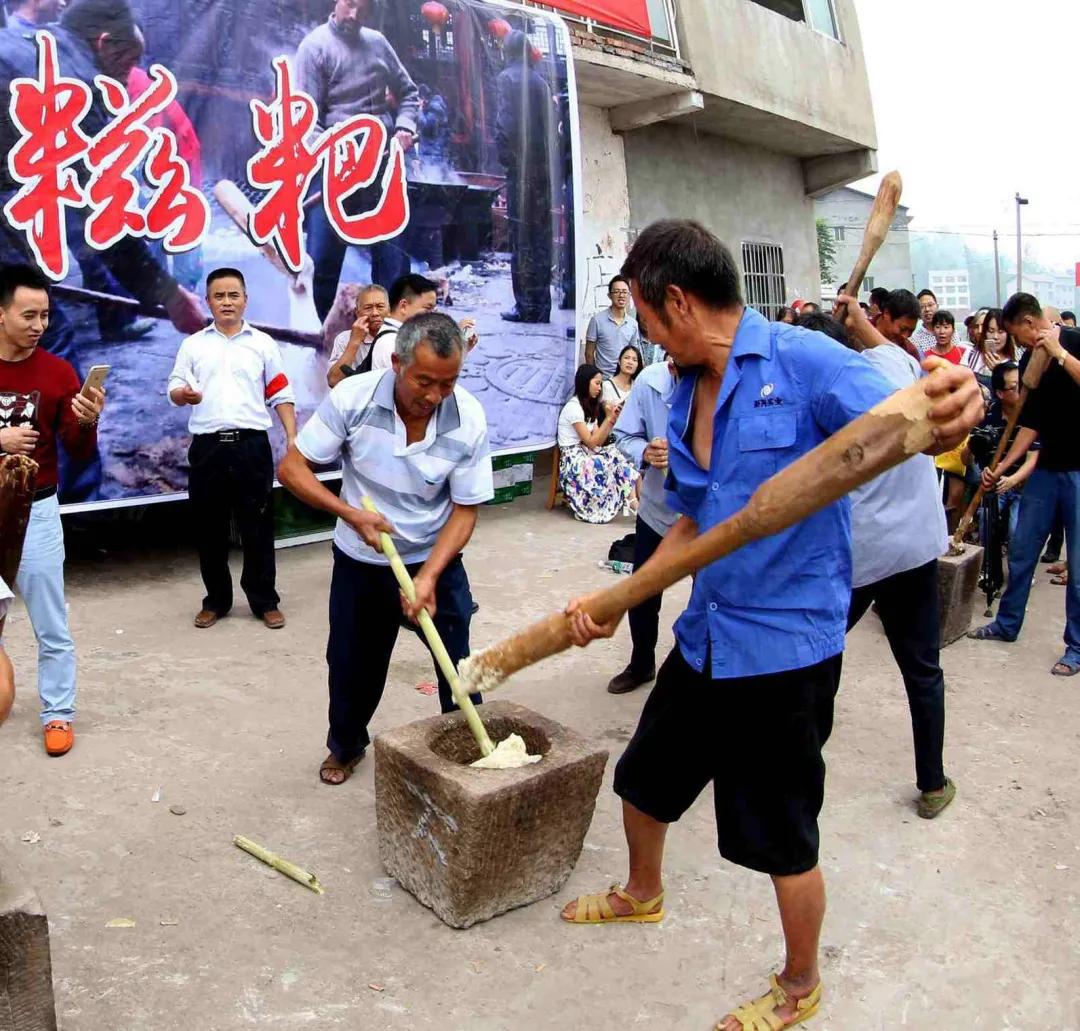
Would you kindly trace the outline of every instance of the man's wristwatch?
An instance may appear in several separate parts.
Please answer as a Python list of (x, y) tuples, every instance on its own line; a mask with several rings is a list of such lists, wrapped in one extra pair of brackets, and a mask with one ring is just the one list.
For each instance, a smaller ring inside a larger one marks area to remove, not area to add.
[(1061, 348), (1059, 354), (1056, 359), (1061, 367), (1065, 366), (1069, 353), (1065, 348)]

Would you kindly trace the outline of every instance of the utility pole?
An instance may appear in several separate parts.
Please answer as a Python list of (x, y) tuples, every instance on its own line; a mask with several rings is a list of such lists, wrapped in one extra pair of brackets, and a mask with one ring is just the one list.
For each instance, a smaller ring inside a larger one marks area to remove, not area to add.
[(1021, 208), (1029, 203), (1028, 199), (1024, 198), (1017, 192), (1015, 196), (1016, 206), (1017, 236), (1017, 278), (1016, 293), (1022, 292), (1022, 268), (1023, 264), (1022, 239)]
[(999, 252), (999, 238), (996, 228), (993, 233), (995, 272), (996, 307), (1001, 308), (1002, 303)]

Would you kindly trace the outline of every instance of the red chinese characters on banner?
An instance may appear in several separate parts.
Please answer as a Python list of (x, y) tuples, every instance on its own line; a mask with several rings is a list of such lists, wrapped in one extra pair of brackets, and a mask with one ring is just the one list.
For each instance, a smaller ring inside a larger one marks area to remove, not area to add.
[(38, 79), (15, 79), (11, 85), (10, 114), (22, 137), (7, 156), (11, 176), (23, 186), (3, 209), (13, 227), (24, 231), (38, 264), (53, 278), (60, 279), (67, 275), (68, 257), (65, 243), (66, 207), (82, 207), (84, 200), (76, 173), (71, 166), (85, 154), (90, 142), (78, 126), (93, 102), (90, 89), (84, 82), (60, 78), (54, 37), (47, 33), (39, 33)]
[(255, 99), (251, 103), (255, 133), (263, 147), (247, 164), (248, 182), (268, 192), (249, 217), (249, 233), (258, 244), (272, 243), (288, 267), (296, 272), (302, 271), (304, 202), (314, 176), (322, 167), (322, 201), (331, 225), (342, 239), (355, 244), (372, 244), (398, 236), (408, 225), (409, 213), (404, 151), (396, 140), (389, 141), (389, 154), (381, 185), (381, 195), (373, 209), (356, 214), (348, 214), (345, 203), (354, 192), (374, 184), (387, 149), (387, 132), (380, 118), (368, 115), (355, 116), (311, 138), (318, 114), (314, 99), (301, 91), (293, 91), (290, 64), (283, 56), (274, 60), (276, 86), (274, 99), (268, 104)]
[(547, 5), (585, 19), (590, 19), (605, 25), (635, 33), (644, 37), (651, 37), (652, 32), (647, 0), (543, 0)]
[[(177, 82), (170, 72), (159, 66), (151, 67), (152, 86), (133, 104), (123, 85), (103, 75), (95, 80), (113, 120), (91, 140), (80, 126), (94, 99), (88, 84), (60, 77), (54, 36), (38, 32), (39, 62), (37, 78), (12, 80), (11, 114), (22, 136), (9, 156), (9, 170), (21, 188), (3, 209), (13, 226), (24, 231), (41, 268), (57, 281), (66, 277), (69, 264), (66, 230), (66, 207), (89, 211), (83, 231), (89, 245), (103, 250), (126, 236), (159, 238), (168, 252), (175, 253), (195, 247), (209, 226), (210, 212), (205, 197), (191, 186), (189, 166), (178, 157), (175, 137), (168, 128), (149, 129), (144, 123), (168, 106), (176, 98)], [(134, 174), (142, 164), (153, 194), (145, 208), (139, 206), (140, 186)], [(80, 162), (89, 175), (82, 185), (74, 166)]]

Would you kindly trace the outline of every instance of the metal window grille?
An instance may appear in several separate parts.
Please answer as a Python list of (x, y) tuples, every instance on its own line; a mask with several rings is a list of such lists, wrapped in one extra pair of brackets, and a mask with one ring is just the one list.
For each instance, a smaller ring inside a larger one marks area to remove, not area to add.
[(742, 260), (747, 304), (754, 308), (771, 321), (776, 318), (779, 309), (784, 306), (786, 293), (782, 247), (772, 244), (743, 242), (742, 247)]

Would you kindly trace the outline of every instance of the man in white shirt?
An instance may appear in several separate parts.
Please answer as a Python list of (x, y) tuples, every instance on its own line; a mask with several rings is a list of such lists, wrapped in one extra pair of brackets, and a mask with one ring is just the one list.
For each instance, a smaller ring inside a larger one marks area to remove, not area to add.
[(388, 293), (382, 286), (373, 284), (362, 287), (357, 295), (355, 313), (356, 318), (351, 329), (343, 331), (335, 338), (329, 359), (327, 378), (328, 385), (332, 388), (349, 375), (371, 371), (373, 343), (380, 333), (386, 318), (390, 313)]
[[(414, 622), (421, 609), (428, 610), (455, 666), (468, 654), (472, 596), (461, 554), (473, 534), (480, 505), (494, 496), (486, 419), (480, 404), (457, 383), (466, 350), (461, 330), (447, 315), (430, 312), (413, 317), (398, 331), (392, 369), (349, 377), (331, 392), (291, 446), (279, 469), (280, 482), (308, 505), (337, 515), (330, 596), (328, 755), (320, 767), (320, 780), (333, 786), (349, 778), (370, 742), (368, 725), (380, 701), (403, 614)], [(381, 548), (379, 532), (389, 532), (415, 583), (416, 604), (405, 602)], [(342, 490), (339, 498), (315, 477), (314, 467), (342, 459)], [(442, 711), (455, 707), (450, 687), (436, 664)], [(370, 498), (379, 515), (363, 509), (363, 498)]]
[(232, 608), (233, 590), (228, 558), (231, 516), (237, 518), (244, 555), (241, 585), (254, 615), (272, 630), (285, 626), (277, 592), (272, 509), (273, 459), (268, 433), (272, 425), (267, 406), (276, 410), (290, 447), (296, 436), (294, 396), (276, 343), (266, 334), (251, 327), (243, 317), (248, 302), (243, 274), (232, 268), (222, 268), (208, 275), (207, 298), (214, 322), (183, 341), (168, 383), (168, 397), (174, 406), (192, 405), (188, 425), (193, 438), (189, 454), (189, 494), (196, 522), (200, 567), (207, 594), (194, 623), (199, 629), (211, 627)]
[(434, 311), (437, 305), (438, 284), (420, 275), (411, 273), (397, 279), (392, 285), (389, 292), (390, 315), (384, 318), (382, 327), (374, 341), (371, 357), (371, 370), (391, 369), (397, 333), (403, 323), (419, 313)]

